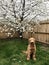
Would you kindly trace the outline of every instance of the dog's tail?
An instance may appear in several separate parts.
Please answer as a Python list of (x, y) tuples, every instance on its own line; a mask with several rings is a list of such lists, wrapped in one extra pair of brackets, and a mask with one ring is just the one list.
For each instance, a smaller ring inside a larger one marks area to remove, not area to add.
[(27, 51), (21, 51), (26, 54), (27, 54)]

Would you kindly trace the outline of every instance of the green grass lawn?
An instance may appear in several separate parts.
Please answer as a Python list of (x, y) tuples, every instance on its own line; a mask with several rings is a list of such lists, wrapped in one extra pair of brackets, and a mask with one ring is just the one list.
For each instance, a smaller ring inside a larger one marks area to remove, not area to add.
[(34, 61), (32, 59), (29, 61), (26, 60), (26, 55), (22, 53), (22, 50), (26, 50), (28, 44), (27, 40), (22, 39), (24, 40), (19, 39), (15, 39), (7, 40), (9, 39), (5, 40), (0, 40), (0, 65), (49, 65), (49, 48), (47, 47), (45, 47), (38, 43), (36, 43), (37, 49), (36, 55), (37, 59), (38, 60)]

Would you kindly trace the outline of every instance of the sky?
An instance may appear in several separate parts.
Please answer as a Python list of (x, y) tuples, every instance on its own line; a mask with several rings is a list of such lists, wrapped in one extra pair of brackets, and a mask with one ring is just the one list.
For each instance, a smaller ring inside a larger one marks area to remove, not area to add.
[[(44, 20), (49, 19), (49, 1), (42, 3), (46, 5), (46, 9), (45, 9), (47, 13), (45, 16), (37, 16), (37, 19), (42, 20)], [(42, 8), (43, 8), (43, 7), (42, 6)]]

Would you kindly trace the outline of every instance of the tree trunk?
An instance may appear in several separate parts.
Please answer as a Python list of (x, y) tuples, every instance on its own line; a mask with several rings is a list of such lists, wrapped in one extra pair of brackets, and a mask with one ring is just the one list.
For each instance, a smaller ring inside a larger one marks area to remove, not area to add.
[(20, 24), (22, 20), (23, 22), (24, 17), (23, 19), (25, 7), (25, 0), (21, 0), (22, 6), (22, 14), (20, 18), (21, 19), (20, 22)]

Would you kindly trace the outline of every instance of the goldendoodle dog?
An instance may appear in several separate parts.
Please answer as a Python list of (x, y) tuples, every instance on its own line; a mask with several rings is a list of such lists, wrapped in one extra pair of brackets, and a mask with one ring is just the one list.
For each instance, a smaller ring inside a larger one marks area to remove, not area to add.
[(35, 38), (29, 38), (28, 42), (29, 42), (27, 49), (27, 51), (23, 51), (23, 54), (24, 52), (27, 56), (27, 60), (30, 60), (31, 57), (33, 60), (36, 60), (36, 47), (35, 42)]

